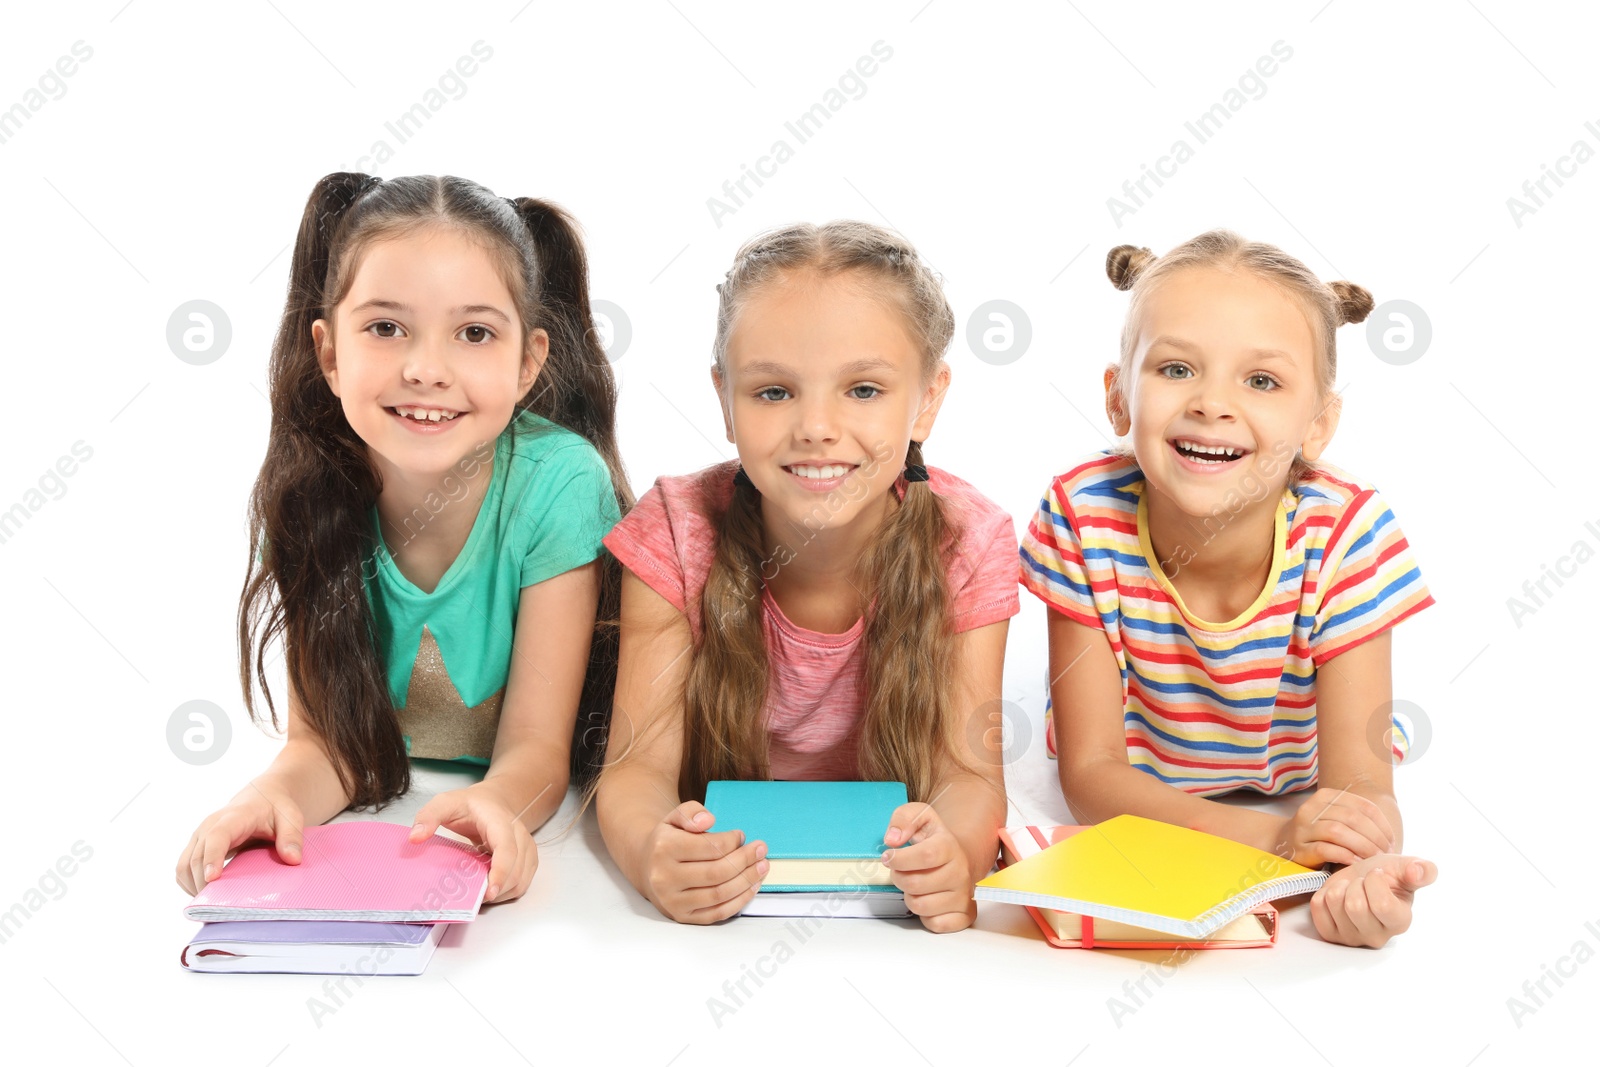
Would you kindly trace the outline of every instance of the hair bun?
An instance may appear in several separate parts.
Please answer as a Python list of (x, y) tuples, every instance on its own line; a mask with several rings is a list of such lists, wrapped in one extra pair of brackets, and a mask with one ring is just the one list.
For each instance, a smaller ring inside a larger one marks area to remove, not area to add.
[(1341, 324), (1363, 322), (1374, 308), (1374, 300), (1370, 292), (1363, 287), (1346, 281), (1335, 281), (1328, 284), (1336, 297)]
[(1131, 288), (1145, 268), (1156, 258), (1150, 249), (1128, 245), (1119, 245), (1108, 252), (1106, 260), (1106, 271), (1113, 285), (1119, 290), (1125, 291)]

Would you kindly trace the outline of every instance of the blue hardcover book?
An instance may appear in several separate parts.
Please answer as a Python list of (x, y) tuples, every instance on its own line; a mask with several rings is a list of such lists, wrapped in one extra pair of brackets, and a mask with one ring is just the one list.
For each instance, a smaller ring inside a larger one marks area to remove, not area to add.
[[(874, 895), (900, 894), (892, 882), (892, 872), (879, 860), (886, 848), (884, 837), (895, 809), (908, 801), (904, 784), (894, 782), (715, 781), (708, 783), (705, 806), (716, 817), (712, 831), (743, 830), (746, 841), (764, 840), (770, 867), (759, 895), (784, 893)], [(904, 915), (903, 903), (890, 912)], [(753, 905), (746, 913), (753, 913), (761, 906)], [(870, 914), (886, 914), (881, 907)]]

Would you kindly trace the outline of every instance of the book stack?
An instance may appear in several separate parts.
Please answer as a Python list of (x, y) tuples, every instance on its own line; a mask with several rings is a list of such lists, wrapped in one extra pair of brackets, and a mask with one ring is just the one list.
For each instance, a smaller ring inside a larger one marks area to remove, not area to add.
[(715, 818), (712, 831), (742, 830), (746, 842), (765, 841), (769, 868), (760, 889), (741, 914), (789, 917), (906, 917), (911, 914), (899, 889), (892, 883), (892, 872), (880, 859), (886, 849), (884, 838), (896, 808), (907, 802), (906, 787), (898, 782), (712, 781), (707, 786), (705, 807)]
[(489, 859), (469, 845), (436, 835), (416, 844), (409, 840), (409, 826), (360, 820), (305, 829), (300, 864), (283, 863), (270, 843), (243, 849), (184, 907), (185, 916), (205, 924), (180, 955), (180, 963), (189, 970), (212, 973), (421, 974), (449, 924), (468, 922), (476, 917), (486, 891)]
[(1000, 833), (1006, 866), (976, 883), (976, 899), (1025, 905), (1051, 945), (1068, 948), (1194, 949), (1266, 947), (1276, 942), (1277, 916), (1269, 901), (1316, 890), (1329, 876), (1243, 844), (1209, 834), (1132, 815), (1123, 815), (1093, 826), (1009, 827)]

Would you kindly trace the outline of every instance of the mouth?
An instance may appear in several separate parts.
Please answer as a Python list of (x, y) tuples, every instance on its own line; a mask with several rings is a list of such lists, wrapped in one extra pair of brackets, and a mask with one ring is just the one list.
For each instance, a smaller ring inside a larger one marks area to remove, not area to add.
[(857, 469), (858, 464), (836, 463), (802, 464), (788, 465), (781, 468), (787, 473), (802, 487), (811, 491), (826, 492), (838, 487)]
[(451, 422), (463, 413), (450, 409), (422, 407), (406, 405), (384, 408), (391, 415), (409, 423), (431, 425)]
[(1227, 468), (1251, 454), (1251, 449), (1219, 443), (1211, 443), (1189, 438), (1176, 438), (1168, 441), (1168, 445), (1188, 468), (1202, 470), (1219, 470)]

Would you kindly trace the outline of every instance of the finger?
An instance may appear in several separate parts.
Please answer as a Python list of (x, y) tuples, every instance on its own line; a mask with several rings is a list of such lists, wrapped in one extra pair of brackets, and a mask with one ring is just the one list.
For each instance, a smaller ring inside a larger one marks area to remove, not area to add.
[(1394, 892), (1392, 880), (1381, 870), (1372, 870), (1363, 880), (1372, 915), (1388, 938), (1406, 932), (1411, 922), (1412, 909), (1409, 901), (1403, 899)]
[(738, 872), (732, 877), (717, 885), (691, 889), (681, 895), (681, 901), (695, 914), (714, 912), (733, 900), (744, 898), (746, 903), (760, 887), (763, 878), (770, 868), (769, 862), (762, 860)]
[(1379, 854), (1384, 850), (1381, 846), (1338, 817), (1323, 816), (1312, 823), (1307, 829), (1307, 837), (1311, 842), (1322, 841), (1338, 845), (1359, 858), (1365, 858)]
[(199, 832), (195, 833), (185, 847), (176, 865), (175, 874), (177, 882), (186, 893), (192, 895), (199, 889), (193, 882), (192, 864)]
[[(537, 865), (537, 851), (533, 844), (531, 835), (526, 835), (526, 841), (519, 840), (517, 844), (517, 856), (511, 868), (515, 873), (508, 884), (504, 887), (496, 899), (500, 902), (508, 902), (519, 898), (524, 895), (531, 884), (534, 871)], [(525, 835), (515, 835), (520, 838)]]
[(1355, 946), (1360, 944), (1359, 935), (1350, 922), (1345, 910), (1345, 897), (1348, 890), (1348, 880), (1342, 878), (1336, 882), (1330, 881), (1327, 887), (1327, 902), (1329, 914), (1337, 933), (1335, 940), (1343, 944)]
[(880, 858), (882, 863), (892, 870), (909, 872), (933, 869), (947, 864), (954, 858), (956, 843), (952, 834), (940, 833), (912, 844), (886, 850)]
[(976, 900), (968, 900), (966, 909), (946, 911), (919, 916), (924, 927), (933, 933), (946, 933), (968, 928), (976, 919)]
[(420, 843), (435, 834), (440, 826), (461, 818), (468, 812), (458, 792), (453, 790), (433, 797), (416, 814), (408, 838), (411, 843)]
[[(725, 856), (711, 861), (692, 861), (681, 864), (681, 887), (687, 891), (704, 889), (723, 885), (765, 863), (766, 857), (766, 847), (764, 842), (756, 841)], [(766, 873), (767, 868), (764, 864), (757, 879)]]
[(702, 925), (709, 925), (737, 915), (747, 906), (759, 890), (761, 884), (757, 882), (724, 903), (713, 907), (691, 911), (684, 921)]
[(1373, 914), (1367, 892), (1367, 878), (1352, 880), (1346, 892), (1344, 900), (1344, 912), (1350, 926), (1355, 932), (1358, 944), (1374, 948), (1381, 947), (1389, 937)]
[(285, 807), (280, 810), (275, 810), (274, 822), (275, 844), (278, 856), (284, 863), (297, 864), (301, 862), (303, 850), (303, 820), (298, 810)]
[(953, 882), (952, 871), (947, 867), (939, 867), (929, 870), (901, 872), (896, 870), (892, 875), (893, 884), (907, 895), (920, 895), (950, 890)]
[[(1320, 818), (1341, 822), (1372, 843), (1376, 854), (1391, 851), (1394, 843), (1392, 833), (1387, 827), (1387, 821), (1374, 804), (1361, 798), (1346, 796), (1345, 801), (1335, 806)], [(1353, 800), (1360, 801), (1365, 807), (1355, 803), (1348, 803)], [(1376, 814), (1378, 818), (1373, 818), (1371, 814)]]
[(1313, 895), (1310, 906), (1313, 921), (1319, 935), (1322, 939), (1331, 943), (1340, 943), (1337, 925), (1333, 922), (1325, 893), (1320, 890)]
[(892, 849), (907, 841), (920, 840), (919, 833), (924, 837), (932, 833), (934, 828), (941, 826), (936, 810), (931, 805), (920, 802), (911, 802), (897, 807), (893, 813), (884, 837), (884, 844)]
[(965, 913), (970, 899), (964, 894), (946, 889), (928, 893), (906, 895), (906, 905), (912, 913), (922, 917), (957, 911)]
[(1360, 858), (1344, 847), (1322, 841), (1311, 841), (1304, 847), (1309, 854), (1310, 862), (1302, 865), (1314, 867), (1327, 863), (1334, 863), (1348, 866), (1358, 863)]
[(511, 826), (498, 820), (489, 820), (487, 825), (480, 825), (475, 817), (472, 826), (480, 832), (491, 849), (491, 857), (485, 901), (498, 901), (502, 890), (520, 874), (519, 842)]
[(686, 801), (669, 813), (664, 821), (680, 829), (693, 833), (702, 833), (710, 829), (715, 820), (713, 815), (699, 803), (694, 801)]
[(202, 888), (219, 874), (231, 850), (237, 846), (263, 833), (266, 829), (253, 826), (241, 826), (225, 820), (214, 824), (202, 839), (197, 885)]
[(718, 860), (730, 855), (746, 844), (742, 831), (735, 830), (711, 833), (684, 832), (674, 827), (674, 833), (663, 842), (666, 857), (675, 862), (706, 862)]

